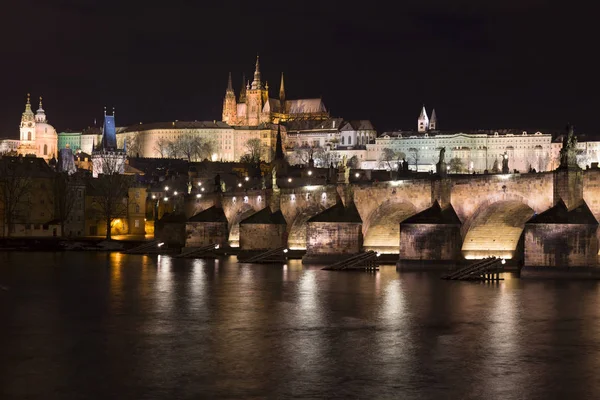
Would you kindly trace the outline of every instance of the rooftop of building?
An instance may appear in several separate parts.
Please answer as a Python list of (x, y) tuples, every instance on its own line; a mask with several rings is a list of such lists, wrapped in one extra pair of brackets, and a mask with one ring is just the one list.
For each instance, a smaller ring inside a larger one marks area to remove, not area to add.
[(528, 131), (521, 129), (472, 129), (468, 130), (429, 130), (425, 132), (420, 132), (413, 130), (401, 130), (384, 132), (377, 138), (426, 138), (438, 136), (451, 136), (462, 135), (475, 136), (479, 135), (484, 136), (507, 136), (540, 135), (551, 135), (554, 133), (543, 131)]
[(232, 127), (226, 123), (221, 121), (172, 121), (170, 122), (158, 122), (133, 125), (123, 128), (122, 133), (164, 129), (205, 129), (209, 128), (216, 129), (231, 129)]

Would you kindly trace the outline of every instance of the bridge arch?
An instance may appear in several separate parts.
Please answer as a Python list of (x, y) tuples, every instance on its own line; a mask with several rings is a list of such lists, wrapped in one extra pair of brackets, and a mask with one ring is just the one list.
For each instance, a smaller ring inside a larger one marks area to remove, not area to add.
[(306, 248), (307, 220), (325, 210), (326, 206), (324, 204), (314, 203), (304, 208), (300, 211), (298, 213), (291, 224), (289, 229), (288, 242), (288, 246), (290, 249), (305, 250)]
[(229, 228), (229, 242), (230, 246), (235, 247), (239, 247), (240, 222), (244, 219), (250, 216), (260, 210), (255, 206), (248, 203), (241, 203), (238, 207), (234, 207), (226, 216), (228, 220)]
[(525, 224), (535, 213), (544, 210), (536, 210), (536, 203), (516, 193), (503, 193), (489, 196), (478, 203), (476, 208), (469, 214), (464, 215), (461, 233), (463, 239), (462, 252), (463, 256), (468, 259), (476, 259), (491, 256), (496, 256), (511, 259), (516, 257), (520, 245)]
[(368, 250), (378, 251), (384, 253), (398, 253), (400, 240), (400, 222), (405, 219), (415, 214), (417, 210), (414, 204), (408, 201), (387, 200), (374, 209), (363, 222), (364, 248)]

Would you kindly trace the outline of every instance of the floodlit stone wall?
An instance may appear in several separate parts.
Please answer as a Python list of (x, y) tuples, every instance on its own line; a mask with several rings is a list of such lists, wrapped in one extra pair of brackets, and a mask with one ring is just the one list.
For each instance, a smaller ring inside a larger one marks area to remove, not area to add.
[(460, 225), (434, 224), (400, 224), (399, 260), (451, 261), (458, 261), (461, 257), (461, 251), (462, 239), (460, 233)]
[(324, 255), (349, 255), (359, 253), (362, 249), (363, 242), (362, 231), (362, 224), (356, 223), (316, 222), (309, 222), (307, 229), (307, 256)]
[(525, 228), (524, 251), (524, 266), (529, 267), (593, 267), (597, 266), (598, 250), (598, 240), (596, 236), (597, 225), (569, 224), (527, 224)]
[(185, 225), (186, 240), (184, 245), (187, 247), (199, 247), (206, 246), (210, 244), (218, 244), (221, 246), (226, 246), (229, 234), (228, 227), (226, 222), (192, 222), (188, 221)]
[(287, 246), (287, 232), (286, 225), (282, 224), (240, 224), (240, 250), (263, 250), (274, 249)]

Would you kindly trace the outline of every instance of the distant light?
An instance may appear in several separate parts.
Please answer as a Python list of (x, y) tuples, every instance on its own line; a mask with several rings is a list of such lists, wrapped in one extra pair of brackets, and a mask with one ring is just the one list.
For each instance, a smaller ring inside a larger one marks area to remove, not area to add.
[(202, 195), (201, 194), (197, 194), (196, 197), (197, 198), (201, 198)]
[(197, 185), (200, 186), (203, 184), (200, 182), (199, 181)]
[(169, 190), (169, 187), (167, 186), (165, 186), (164, 190), (167, 191)]
[(249, 181), (249, 177), (245, 177), (245, 181)]
[(309, 170), (308, 173), (309, 176), (312, 175), (312, 170)]
[(164, 199), (164, 201), (168, 201), (168, 197), (164, 197), (163, 201)]
[(506, 264), (506, 260), (504, 259), (502, 259), (501, 262), (501, 264)]
[(288, 251), (287, 247), (286, 249), (283, 250), (284, 253), (287, 253)]
[(175, 197), (178, 193), (176, 190), (174, 193)]
[(201, 191), (204, 192), (205, 190), (204, 186), (203, 188), (202, 186)]
[(292, 178), (288, 178), (288, 182), (292, 182)]
[(355, 176), (357, 178), (359, 178), (360, 174), (358, 173), (356, 173)]
[(242, 187), (242, 183), (238, 183), (238, 187)]
[(381, 255), (380, 251), (379, 253), (378, 251), (376, 254), (376, 257), (380, 257)]
[(164, 242), (160, 242), (162, 243), (158, 243), (157, 246), (158, 247), (162, 247), (164, 244)]
[(215, 249), (219, 249), (220, 245), (219, 247), (219, 244), (216, 244), (215, 247)]
[(152, 199), (156, 199), (156, 195), (152, 195)]

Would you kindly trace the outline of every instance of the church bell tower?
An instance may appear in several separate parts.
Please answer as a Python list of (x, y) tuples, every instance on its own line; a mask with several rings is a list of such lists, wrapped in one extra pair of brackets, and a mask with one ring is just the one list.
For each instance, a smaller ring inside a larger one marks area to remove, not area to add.
[(35, 116), (31, 108), (30, 98), (30, 94), (27, 94), (27, 99), (25, 107), (25, 111), (23, 112), (20, 125), (20, 142), (35, 142)]
[(235, 93), (232, 86), (232, 82), (231, 73), (229, 73), (228, 84), (226, 91), (223, 106), (222, 121), (231, 124), (235, 123), (237, 116), (237, 106)]

